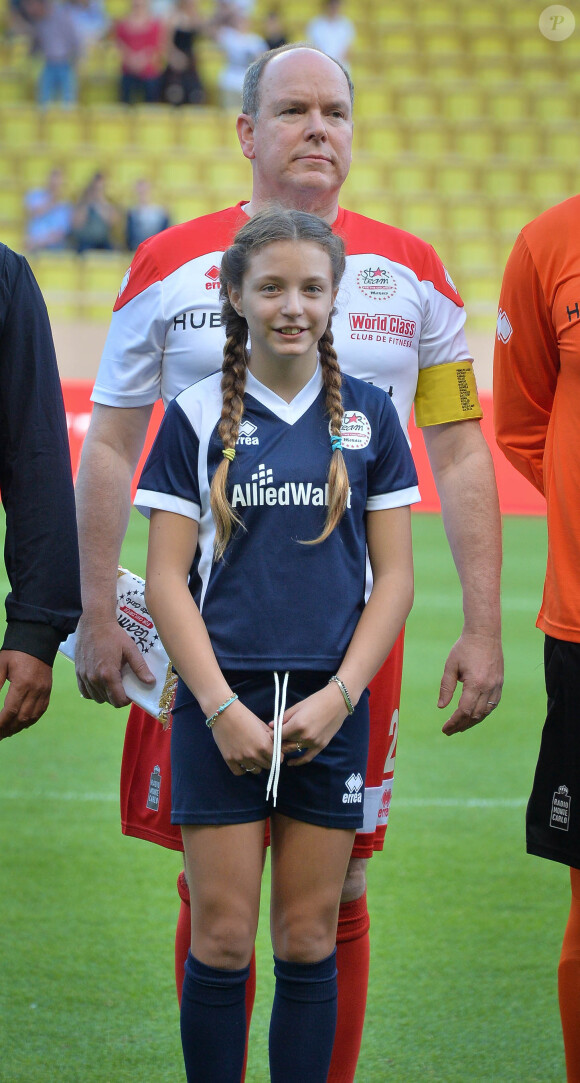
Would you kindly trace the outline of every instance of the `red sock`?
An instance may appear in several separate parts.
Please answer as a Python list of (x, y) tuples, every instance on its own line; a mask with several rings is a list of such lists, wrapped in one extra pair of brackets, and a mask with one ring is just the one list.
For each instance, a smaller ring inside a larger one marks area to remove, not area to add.
[[(183, 869), (177, 878), (177, 888), (181, 903), (176, 930), (175, 941), (175, 972), (178, 1002), (181, 1006), (181, 998), (185, 964), (191, 944), (191, 915), (189, 890)], [(244, 1083), (247, 1062), (249, 1033), (256, 988), (255, 950), (250, 963), (250, 973), (246, 985), (245, 1001), (246, 1005), (246, 1049), (243, 1072), (240, 1083)]]
[(563, 942), (558, 972), (558, 986), (560, 1010), (564, 1039), (568, 1083), (580, 1083), (580, 869), (570, 868), (572, 895), (571, 907)]
[(336, 964), (338, 971), (338, 1020), (328, 1083), (353, 1083), (362, 1039), (365, 1014), (370, 960), (369, 919), (366, 892), (359, 899), (341, 905), (339, 911)]

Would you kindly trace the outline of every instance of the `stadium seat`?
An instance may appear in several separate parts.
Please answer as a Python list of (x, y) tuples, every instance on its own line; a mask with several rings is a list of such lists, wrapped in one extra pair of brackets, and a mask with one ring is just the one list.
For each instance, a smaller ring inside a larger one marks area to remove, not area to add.
[(24, 253), (24, 235), (22, 226), (12, 220), (2, 220), (0, 217), (0, 242), (17, 252)]
[(177, 134), (175, 123), (175, 107), (164, 105), (143, 105), (132, 106), (133, 121), (130, 126), (132, 143), (140, 147), (158, 150), (173, 148), (176, 144)]
[(515, 81), (509, 84), (490, 88), (486, 96), (487, 106), (487, 112), (492, 121), (503, 124), (529, 120), (530, 112), (528, 98), (520, 84)]
[(214, 197), (204, 188), (197, 188), (189, 187), (184, 191), (180, 192), (174, 191), (166, 191), (164, 201), (170, 213), (171, 222), (175, 224), (188, 221), (194, 218), (208, 214), (219, 208)]
[(471, 81), (463, 81), (462, 83), (452, 84), (443, 88), (440, 96), (442, 116), (449, 122), (469, 122), (478, 123), (485, 114), (485, 95), (480, 88)]
[(83, 314), (85, 319), (100, 321), (108, 321), (122, 280), (129, 262), (129, 258), (126, 253), (89, 251), (78, 257), (83, 283)]
[(112, 151), (118, 148), (125, 148), (132, 143), (132, 129), (135, 122), (131, 108), (121, 105), (112, 106), (102, 105), (87, 106), (87, 128), (88, 138), (94, 146)]
[(65, 110), (58, 107), (47, 109), (41, 118), (41, 134), (42, 140), (57, 151), (61, 149), (75, 147), (86, 142), (87, 136), (85, 111), (80, 107)]
[(55, 252), (33, 253), (28, 257), (44, 296), (51, 318), (72, 319), (83, 315), (83, 281), (84, 261), (73, 252)]
[(526, 164), (515, 162), (505, 158), (499, 158), (489, 162), (480, 175), (481, 190), (490, 197), (519, 196), (525, 189)]
[(27, 147), (38, 142), (40, 135), (40, 114), (36, 105), (20, 104), (8, 105), (3, 103), (0, 109), (0, 141), (3, 148), (14, 148)]
[(571, 92), (569, 86), (563, 83), (548, 84), (537, 87), (531, 93), (531, 106), (534, 117), (538, 120), (548, 124), (557, 123), (577, 118), (578, 110), (578, 104), (577, 95)]
[(462, 197), (474, 195), (478, 188), (479, 169), (477, 165), (465, 158), (451, 158), (451, 157), (434, 166), (434, 178), (437, 191), (442, 198), (449, 197), (455, 195)]
[(188, 152), (183, 152), (171, 154), (171, 157), (164, 156), (158, 159), (156, 174), (159, 184), (169, 192), (174, 189), (185, 191), (202, 183), (205, 175), (205, 157)]
[(439, 121), (426, 121), (406, 125), (407, 143), (408, 150), (413, 154), (427, 158), (439, 158), (450, 151), (450, 138), (451, 134), (448, 125), (444, 124)]
[(543, 200), (546, 207), (561, 201), (575, 194), (577, 190), (575, 171), (566, 166), (555, 163), (546, 162), (538, 162), (529, 171), (527, 181), (527, 189), (531, 195), (539, 197)]
[(439, 239), (445, 228), (444, 209), (440, 201), (431, 195), (417, 196), (404, 196), (400, 193), (398, 201), (399, 220), (402, 228), (409, 232), (416, 234), (437, 246)]
[(550, 123), (543, 129), (543, 151), (546, 157), (568, 163), (572, 165), (578, 163), (578, 123), (565, 121), (561, 123)]
[(432, 187), (432, 181), (430, 165), (421, 159), (414, 161), (400, 159), (396, 166), (388, 171), (387, 188), (393, 195), (423, 194), (430, 191)]
[(506, 126), (497, 124), (498, 140), (498, 149), (500, 153), (516, 161), (524, 161), (538, 157), (542, 150), (543, 136), (543, 128), (534, 121), (515, 122)]
[[(131, 149), (120, 155), (114, 157), (107, 170), (108, 175), (112, 183), (127, 193), (133, 190), (136, 182), (141, 179), (147, 179), (154, 183), (158, 176), (158, 161), (157, 157), (147, 152)], [(179, 172), (179, 166), (173, 163), (176, 167), (175, 171)]]
[(226, 188), (238, 188), (243, 191), (247, 191), (251, 185), (251, 168), (249, 162), (240, 153), (236, 154), (217, 151), (206, 157), (204, 164), (204, 178), (211, 192), (217, 187)]
[(179, 146), (200, 152), (224, 147), (224, 140), (225, 118), (223, 113), (216, 109), (205, 107), (187, 108), (177, 110), (176, 123), (176, 139)]
[(456, 153), (472, 159), (476, 162), (483, 162), (500, 150), (495, 130), (483, 120), (476, 123), (470, 122), (454, 124), (450, 134), (451, 149)]
[(454, 193), (454, 195), (445, 200), (445, 218), (448, 229), (455, 235), (462, 234), (481, 234), (490, 229), (490, 203), (480, 195)]

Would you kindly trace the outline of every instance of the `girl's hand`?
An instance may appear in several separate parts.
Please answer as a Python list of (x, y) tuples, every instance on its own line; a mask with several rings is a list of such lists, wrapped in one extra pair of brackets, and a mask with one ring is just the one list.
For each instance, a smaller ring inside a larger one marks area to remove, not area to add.
[[(296, 752), (298, 744), (305, 753), (297, 757), (293, 756), (287, 762), (289, 766), (300, 766), (309, 762), (327, 745), (338, 731), (347, 716), (347, 712), (342, 694), (336, 684), (329, 684), (287, 710), (284, 714), (282, 736), (282, 753)], [(273, 721), (269, 728), (273, 730)]]
[(269, 727), (238, 700), (219, 716), (212, 728), (212, 734), (225, 761), (234, 775), (242, 776), (248, 770), (255, 774), (259, 773), (263, 769), (270, 770), (273, 750), (273, 735)]

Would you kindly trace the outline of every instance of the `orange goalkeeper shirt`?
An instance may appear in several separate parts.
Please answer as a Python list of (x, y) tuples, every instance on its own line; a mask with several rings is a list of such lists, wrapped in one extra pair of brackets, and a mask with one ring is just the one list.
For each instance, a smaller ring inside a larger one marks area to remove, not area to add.
[(548, 557), (542, 604), (537, 622), (538, 627), (555, 638), (580, 642), (580, 196), (576, 196), (546, 211), (521, 231), (508, 261), (501, 290), (494, 360), (494, 411), (497, 442), (513, 465), (545, 495), (547, 503)]

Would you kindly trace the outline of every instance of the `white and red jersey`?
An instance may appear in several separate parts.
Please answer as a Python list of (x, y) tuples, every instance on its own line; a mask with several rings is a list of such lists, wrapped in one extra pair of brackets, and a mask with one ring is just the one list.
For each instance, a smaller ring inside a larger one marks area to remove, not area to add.
[[(476, 399), (467, 410), (455, 372), (470, 369), (470, 356), (464, 333), (465, 312), (457, 290), (432, 247), (410, 234), (340, 208), (333, 228), (345, 241), (347, 260), (332, 326), (340, 365), (346, 373), (382, 387), (391, 395), (402, 424), (406, 428), (421, 373), (438, 366), (451, 366), (454, 376), (453, 388), (434, 392), (437, 404), (428, 424), (450, 421), (466, 416), (481, 416)], [(144, 242), (121, 284), (93, 393), (93, 401), (109, 406), (132, 407), (153, 404), (160, 396), (166, 405), (183, 389), (221, 367), (224, 336), (220, 321), (219, 270), (222, 253), (247, 219), (241, 204), (172, 228)]]

